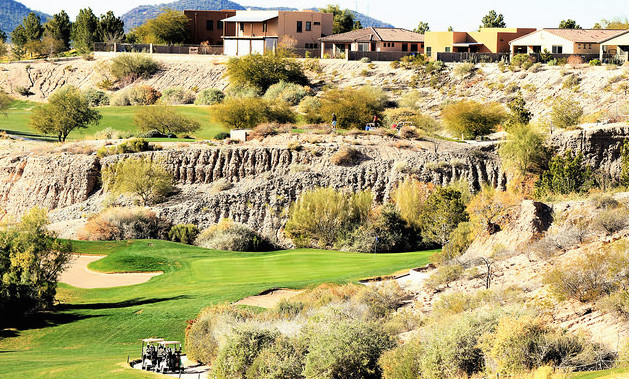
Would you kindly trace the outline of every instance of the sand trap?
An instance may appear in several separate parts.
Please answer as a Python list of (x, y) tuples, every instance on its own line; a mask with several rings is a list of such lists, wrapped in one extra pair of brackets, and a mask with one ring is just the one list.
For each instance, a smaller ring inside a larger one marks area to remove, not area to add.
[(245, 298), (235, 303), (237, 305), (244, 305), (255, 306), (265, 308), (271, 308), (273, 307), (282, 300), (291, 298), (305, 291), (302, 290), (274, 289), (275, 290), (266, 291), (261, 294)]
[(84, 288), (103, 288), (132, 285), (146, 282), (155, 276), (162, 274), (162, 272), (138, 273), (115, 273), (109, 274), (92, 271), (87, 268), (88, 264), (104, 257), (105, 256), (87, 255), (75, 255), (71, 262), (70, 266), (61, 274), (59, 281), (75, 287)]

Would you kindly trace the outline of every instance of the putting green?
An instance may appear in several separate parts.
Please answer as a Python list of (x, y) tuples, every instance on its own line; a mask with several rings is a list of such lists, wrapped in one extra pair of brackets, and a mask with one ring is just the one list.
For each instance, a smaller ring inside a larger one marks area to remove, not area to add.
[(374, 255), (303, 249), (260, 253), (238, 253), (217, 251), (164, 241), (141, 240), (116, 242), (74, 242), (75, 251), (82, 253), (103, 254), (108, 256), (90, 265), (91, 269), (109, 272), (122, 271), (164, 271), (163, 275), (156, 276), (146, 283), (129, 286), (95, 289), (80, 289), (60, 284), (57, 298), (62, 302), (58, 312), (42, 316), (39, 321), (29, 326), (3, 332), (3, 338), (0, 342), (0, 378), (76, 378), (97, 377), (101, 378), (154, 377), (154, 375), (131, 369), (125, 364), (128, 356), (137, 357), (139, 350), (139, 339), (149, 337), (183, 340), (187, 320), (194, 318), (203, 307), (222, 302), (232, 302), (273, 287), (302, 288), (326, 282), (347, 282), (371, 276), (388, 274), (401, 270), (426, 264), (434, 251)]

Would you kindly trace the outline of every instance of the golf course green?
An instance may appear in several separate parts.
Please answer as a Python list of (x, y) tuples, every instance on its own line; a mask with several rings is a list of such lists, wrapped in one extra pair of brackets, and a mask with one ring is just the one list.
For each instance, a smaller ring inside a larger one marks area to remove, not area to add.
[(73, 242), (74, 250), (79, 253), (102, 254), (106, 257), (90, 265), (90, 269), (107, 272), (153, 271), (158, 270), (165, 272), (145, 283), (130, 286), (96, 289), (79, 289), (63, 284), (59, 285), (58, 298), (61, 303), (56, 312), (44, 315), (40, 319), (26, 327), (5, 331), (0, 342), (0, 378), (123, 378), (156, 377), (152, 374), (130, 369), (126, 364), (127, 357), (136, 358), (140, 351), (140, 338), (159, 337), (183, 341), (187, 320), (194, 318), (203, 307), (223, 302), (232, 302), (273, 287), (303, 288), (329, 282), (341, 283), (378, 275), (384, 275), (426, 264), (434, 251), (376, 255), (305, 249), (254, 253), (221, 252), (172, 242), (153, 240), (112, 242)]

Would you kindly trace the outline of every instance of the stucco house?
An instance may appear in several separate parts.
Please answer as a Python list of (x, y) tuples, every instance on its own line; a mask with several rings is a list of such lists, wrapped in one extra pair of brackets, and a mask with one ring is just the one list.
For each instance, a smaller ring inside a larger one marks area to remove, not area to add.
[(319, 49), (319, 38), (332, 34), (333, 30), (333, 15), (329, 13), (324, 13), (313, 11), (282, 11), (238, 10), (235, 15), (222, 20), (225, 30), (233, 26), (235, 30), (234, 35), (224, 34), (223, 53), (229, 56), (241, 56), (253, 53), (262, 53), (275, 50), (281, 37), (287, 36), (295, 42), (295, 48), (308, 49)]
[(613, 39), (629, 32), (629, 30), (599, 29), (571, 29), (545, 28), (513, 40), (510, 42), (511, 50), (511, 54), (537, 54), (541, 53), (545, 50), (553, 54), (601, 54), (602, 50), (601, 45)]
[(510, 53), (509, 45), (510, 41), (530, 33), (536, 30), (535, 28), (480, 28), (479, 31), (471, 32), (458, 32), (454, 31), (442, 32), (426, 32), (425, 37), (425, 54), (433, 60), (437, 59), (437, 53), (455, 53), (459, 52), (472, 53)]
[(391, 28), (370, 27), (320, 38), (322, 56), (329, 51), (334, 56), (338, 55), (347, 51), (376, 52), (395, 52), (424, 53), (424, 35), (400, 28)]
[(224, 27), (222, 20), (236, 15), (236, 10), (184, 10), (184, 15), (190, 20), (188, 25), (189, 31), (189, 38), (187, 43), (192, 44), (197, 44), (206, 43), (210, 45), (223, 45), (223, 35), (235, 35), (235, 24), (230, 24)]

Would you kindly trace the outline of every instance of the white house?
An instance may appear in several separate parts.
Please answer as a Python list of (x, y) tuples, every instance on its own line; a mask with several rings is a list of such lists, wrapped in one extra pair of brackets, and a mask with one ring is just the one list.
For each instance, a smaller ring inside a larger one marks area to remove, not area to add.
[(526, 54), (541, 53), (545, 50), (553, 54), (601, 54), (601, 44), (616, 37), (629, 33), (629, 30), (597, 29), (542, 29), (513, 40), (510, 42), (511, 54)]

